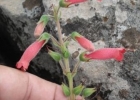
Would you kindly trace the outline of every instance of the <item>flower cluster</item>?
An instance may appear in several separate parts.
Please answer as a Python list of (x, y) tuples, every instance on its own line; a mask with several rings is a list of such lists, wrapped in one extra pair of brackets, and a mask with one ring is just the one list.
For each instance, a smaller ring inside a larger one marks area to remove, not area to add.
[[(30, 63), (39, 52), (42, 47), (47, 43), (50, 38), (54, 47), (55, 45), (56, 50), (50, 50), (47, 48), (48, 49), (48, 53), (54, 61), (59, 62), (59, 63), (62, 69), (63, 73), (67, 78), (68, 80), (69, 86), (63, 83), (61, 86), (62, 86), (62, 89), (65, 96), (69, 97), (69, 100), (75, 100), (77, 95), (81, 95), (84, 99), (85, 98), (89, 96), (97, 90), (94, 88), (87, 88), (82, 84), (79, 85), (75, 87), (73, 87), (73, 79), (76, 74), (81, 61), (86, 62), (96, 59), (97, 60), (99, 60), (114, 59), (118, 61), (122, 61), (125, 51), (126, 51), (125, 48), (104, 48), (97, 50), (95, 50), (93, 43), (85, 37), (81, 35), (77, 32), (72, 32), (70, 36), (68, 39), (63, 40), (62, 38), (62, 34), (61, 30), (60, 21), (61, 12), (59, 11), (61, 7), (66, 8), (68, 8), (70, 5), (79, 3), (87, 1), (88, 0), (61, 0), (59, 1), (59, 5), (58, 7), (54, 6), (52, 7), (53, 9), (53, 15), (42, 15), (35, 29), (34, 34), (35, 37), (39, 37), (36, 41), (31, 44), (25, 51), (20, 59), (16, 64), (16, 66), (17, 68), (23, 70), (21, 71), (25, 71), (27, 70)], [(79, 61), (74, 65), (73, 69), (71, 69), (70, 64), (70, 53), (67, 47), (68, 47), (69, 38), (72, 38), (72, 39), (80, 44), (80, 46), (84, 48), (86, 52), (82, 52), (79, 56), (79, 54), (78, 52), (79, 57)], [(52, 19), (56, 22), (57, 32), (58, 39), (55, 38), (50, 34), (46, 32), (43, 33), (44, 29), (48, 22), (50, 18), (54, 18)], [(101, 2), (103, 0), (98, 0), (98, 2)]]
[[(118, 61), (124, 60), (123, 59), (123, 54), (125, 53), (125, 49), (123, 48), (105, 48), (94, 51), (94, 47), (92, 42), (91, 41), (87, 39), (83, 36), (76, 32), (74, 32), (71, 34), (71, 38), (77, 42), (84, 48), (87, 50), (87, 51), (80, 54), (80, 60), (83, 61), (89, 61), (95, 59), (103, 60), (107, 59), (111, 59), (113, 58)], [(40, 35), (42, 36), (40, 38), (33, 43), (27, 48), (23, 54), (23, 55), (19, 61), (17, 62), (16, 67), (21, 69), (25, 71), (26, 71), (28, 67), (30, 62), (37, 54), (41, 48), (46, 42), (47, 40), (48, 42), (49, 37), (48, 33), (47, 35), (41, 35), (43, 32), (46, 25), (49, 19), (50, 18), (46, 15), (42, 15), (42, 16), (37, 24), (37, 25), (34, 32), (34, 36), (39, 37)], [(61, 8), (62, 7), (67, 7), (71, 5), (72, 4), (74, 4), (87, 1), (88, 0), (60, 0), (59, 4)], [(52, 56), (52, 55), (56, 56), (56, 55), (48, 53)], [(53, 57), (52, 57), (52, 58), (56, 59)], [(97, 0), (100, 1), (102, 0)], [(62, 48), (64, 48), (63, 46)]]

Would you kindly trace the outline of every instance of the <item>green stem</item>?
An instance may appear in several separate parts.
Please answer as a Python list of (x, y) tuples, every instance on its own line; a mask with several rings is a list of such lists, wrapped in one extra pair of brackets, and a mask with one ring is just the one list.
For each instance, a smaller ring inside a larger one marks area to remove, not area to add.
[[(73, 93), (73, 78), (72, 74), (70, 70), (69, 62), (69, 58), (63, 58), (64, 62), (63, 64), (62, 61), (59, 62), (63, 70), (64, 73), (64, 69), (63, 69), (65, 65), (65, 67), (66, 75), (68, 80), (70, 92), (70, 95), (69, 100), (75, 100), (75, 95)], [(65, 46), (64, 43), (63, 39), (62, 38), (62, 32), (59, 20), (59, 16), (58, 15), (60, 7), (59, 6), (57, 10), (56, 11), (54, 7), (54, 12), (55, 10), (54, 14), (56, 18), (56, 25), (58, 30), (58, 34), (59, 42), (61, 46)]]
[(68, 58), (64, 58), (64, 60), (66, 71), (68, 74), (70, 72), (69, 61), (69, 59)]
[[(62, 33), (60, 25), (59, 18), (58, 13), (59, 15), (60, 5), (55, 12), (55, 15), (53, 16), (56, 16), (56, 23), (58, 31), (58, 36), (60, 44), (63, 45)], [(55, 8), (54, 7), (54, 9), (55, 9)]]
[(61, 59), (59, 62), (59, 63), (63, 71), (63, 74), (66, 75), (66, 72), (65, 67)]
[(63, 41), (65, 42), (70, 40), (71, 39), (71, 35), (70, 35)]
[(60, 44), (51, 34), (50, 36), (52, 41), (55, 45), (60, 46)]
[(78, 67), (79, 67), (80, 63), (80, 61), (78, 61), (75, 65), (73, 70), (72, 73), (73, 78), (75, 75), (76, 75)]
[(70, 73), (67, 73), (67, 78), (69, 83), (70, 95), (69, 100), (75, 100), (75, 95), (73, 93), (73, 79), (71, 71)]
[(57, 10), (56, 15), (58, 16), (59, 11), (60, 9), (60, 5)]
[(57, 19), (56, 23), (58, 31), (58, 35), (60, 44), (63, 45), (62, 33), (59, 20)]

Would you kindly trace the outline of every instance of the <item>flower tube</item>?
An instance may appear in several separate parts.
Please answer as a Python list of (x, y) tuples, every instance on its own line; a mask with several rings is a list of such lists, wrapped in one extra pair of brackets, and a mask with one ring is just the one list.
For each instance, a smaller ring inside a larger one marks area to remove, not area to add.
[(94, 50), (94, 48), (93, 43), (89, 40), (87, 39), (83, 36), (76, 32), (73, 32), (71, 35), (72, 39), (74, 39), (76, 41), (84, 48), (88, 51), (90, 51), (90, 52)]
[(75, 4), (87, 1), (88, 0), (60, 0), (59, 4), (61, 8), (62, 7), (65, 7), (66, 8), (71, 5), (74, 4)]
[(88, 53), (84, 52), (80, 55), (80, 60), (83, 61), (88, 61), (96, 59), (100, 60), (113, 59), (117, 60), (118, 61), (122, 61), (123, 59), (124, 54), (126, 50), (123, 48), (102, 48), (104, 49), (100, 49), (93, 52), (86, 54)]
[(25, 71), (27, 70), (30, 62), (38, 53), (42, 47), (43, 47), (46, 42), (47, 44), (48, 39), (49, 41), (50, 35), (49, 34), (45, 32), (45, 33), (42, 34), (39, 39), (38, 39), (29, 46), (25, 51), (20, 59), (16, 64), (16, 66), (17, 68), (22, 70)]

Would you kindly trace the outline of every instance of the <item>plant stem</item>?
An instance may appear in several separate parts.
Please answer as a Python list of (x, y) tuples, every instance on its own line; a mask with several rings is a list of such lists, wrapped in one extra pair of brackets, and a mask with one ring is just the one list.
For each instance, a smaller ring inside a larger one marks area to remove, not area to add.
[(80, 61), (78, 61), (75, 65), (73, 70), (72, 73), (73, 78), (77, 72), (77, 70), (80, 64)]
[(51, 34), (51, 39), (54, 44), (58, 46), (60, 46), (60, 44)]
[(59, 63), (63, 71), (63, 74), (66, 75), (65, 67), (61, 59), (59, 62)]
[(69, 59), (68, 58), (64, 58), (64, 60), (66, 71), (68, 74), (70, 72), (69, 61)]
[(62, 33), (59, 20), (57, 19), (56, 23), (58, 30), (58, 35), (60, 44), (63, 45), (62, 34)]
[(63, 45), (62, 34), (59, 20), (59, 15), (60, 5), (58, 8), (54, 6), (53, 5), (54, 12), (54, 16), (56, 23), (58, 31), (58, 36), (60, 44)]
[(71, 72), (67, 74), (68, 81), (69, 83), (70, 95), (69, 100), (75, 100), (75, 95), (73, 93), (73, 80), (72, 73)]
[(54, 16), (58, 16), (56, 18), (56, 23), (58, 31), (58, 35), (60, 44), (63, 45), (62, 33), (60, 25), (59, 18), (58, 13), (59, 15), (60, 5), (55, 13), (57, 14)]
[[(73, 93), (73, 78), (72, 74), (70, 70), (69, 62), (69, 58), (63, 58), (64, 63), (62, 63), (62, 61), (59, 62), (63, 70), (63, 74), (64, 73), (64, 69), (63, 69), (65, 65), (65, 70), (69, 85), (70, 93), (70, 95), (69, 100), (75, 100), (75, 95)], [(64, 43), (63, 39), (62, 38), (62, 33), (60, 24), (59, 20), (59, 16), (58, 15), (60, 7), (59, 6), (57, 10), (54, 9), (55, 12), (56, 10), (55, 14), (56, 20), (56, 25), (58, 30), (58, 34), (59, 42), (61, 46), (65, 46)]]

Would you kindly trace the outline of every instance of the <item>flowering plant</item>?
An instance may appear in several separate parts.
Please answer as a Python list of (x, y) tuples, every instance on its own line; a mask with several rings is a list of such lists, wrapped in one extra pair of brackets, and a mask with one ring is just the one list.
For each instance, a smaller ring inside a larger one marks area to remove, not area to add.
[[(81, 61), (82, 62), (88, 62), (95, 59), (103, 60), (110, 59), (114, 59), (118, 61), (122, 61), (123, 60), (123, 56), (125, 52), (125, 49), (123, 48), (106, 48), (100, 49), (95, 51), (94, 48), (93, 43), (89, 40), (77, 32), (72, 32), (70, 36), (70, 38), (79, 43), (85, 50), (85, 52), (83, 52), (79, 55), (79, 59), (72, 70), (69, 65), (70, 64), (70, 60), (71, 55), (67, 47), (67, 39), (64, 41), (62, 37), (62, 34), (59, 19), (60, 21), (60, 8), (65, 7), (63, 8), (68, 8), (70, 5), (78, 3), (88, 1), (86, 0), (60, 0), (59, 3), (59, 7), (53, 6), (53, 15), (42, 15), (42, 16), (37, 24), (37, 25), (34, 32), (34, 36), (39, 38), (28, 47), (23, 54), (21, 58), (17, 63), (16, 66), (17, 68), (22, 70), (25, 71), (27, 70), (30, 62), (37, 54), (40, 50), (48, 41), (50, 38), (52, 41), (52, 42), (58, 49), (57, 51), (53, 51), (48, 49), (48, 53), (55, 61), (59, 63), (63, 71), (63, 74), (67, 77), (68, 81), (68, 87), (66, 84), (62, 83), (62, 88), (63, 92), (68, 98), (68, 100), (75, 100), (77, 95), (80, 95), (84, 98), (89, 96), (97, 90), (94, 88), (87, 88), (81, 84), (75, 87), (73, 85), (73, 79), (77, 72), (78, 67)], [(58, 40), (55, 38), (50, 34), (46, 32), (43, 33), (45, 26), (46, 26), (49, 19), (49, 18), (53, 18), (55, 20), (57, 29), (58, 29)]]

